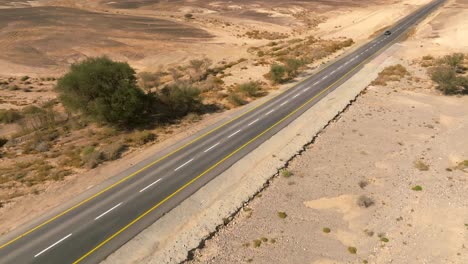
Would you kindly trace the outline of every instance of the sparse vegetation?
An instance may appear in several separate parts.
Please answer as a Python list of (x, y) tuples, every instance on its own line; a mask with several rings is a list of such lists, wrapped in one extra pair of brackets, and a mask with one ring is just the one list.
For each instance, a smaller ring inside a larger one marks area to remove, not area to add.
[(327, 227), (326, 227), (321, 230), (325, 233), (330, 233), (331, 231), (331, 229)]
[(284, 212), (277, 212), (278, 217), (282, 219), (285, 219), (287, 216), (288, 215)]
[(286, 178), (288, 178), (292, 176), (293, 175), (292, 172), (286, 169), (282, 169), (281, 171), (281, 175)]
[(259, 92), (261, 88), (258, 82), (248, 82), (238, 85), (238, 91), (246, 96), (251, 97), (255, 97), (259, 95)]
[(358, 183), (359, 187), (362, 189), (363, 189), (369, 184), (367, 180), (360, 180)]
[(263, 242), (259, 239), (255, 239), (254, 241), (253, 239), (253, 247), (256, 248), (260, 247), (262, 243)]
[(7, 110), (1, 109), (0, 110), (0, 123), (4, 123), (6, 124), (13, 123), (17, 121), (22, 117), (19, 111), (12, 109)]
[(143, 131), (136, 131), (130, 134), (126, 137), (126, 142), (136, 144), (134, 145), (140, 146), (155, 140), (156, 139), (156, 135), (155, 134), (151, 132), (146, 130), (141, 130)]
[(348, 246), (348, 252), (352, 254), (356, 254), (357, 252), (357, 251), (356, 247), (354, 247), (350, 246), (349, 248)]
[(286, 73), (286, 67), (282, 65), (276, 64), (272, 64), (270, 70), (270, 77), (273, 82), (278, 84), (284, 82), (284, 80)]
[(414, 167), (421, 171), (428, 171), (429, 169), (429, 165), (428, 165), (422, 161), (420, 160), (418, 160), (414, 162)]
[(424, 189), (419, 185), (417, 185), (411, 188), (413, 191), (421, 191)]
[(385, 237), (381, 237), (380, 240), (381, 241), (385, 243), (389, 242), (389, 239)]
[(468, 77), (463, 75), (467, 69), (464, 66), (464, 54), (458, 53), (453, 54), (445, 56), (436, 60), (436, 66), (435, 66), (429, 70), (430, 75), (432, 80), (437, 84), (437, 89), (441, 91), (442, 93), (447, 95), (460, 94), (468, 94)]
[(375, 85), (377, 85), (386, 86), (388, 82), (393, 81), (398, 81), (402, 78), (409, 74), (405, 67), (400, 64), (396, 64), (398, 65), (389, 66), (385, 68), (379, 73), (377, 78), (370, 84)]
[(240, 96), (234, 93), (234, 94), (229, 95), (227, 98), (230, 103), (231, 103), (235, 106), (239, 106), (247, 104), (247, 101), (243, 100)]
[(365, 195), (361, 195), (357, 200), (357, 205), (363, 208), (367, 208), (371, 206), (375, 203), (373, 199)]

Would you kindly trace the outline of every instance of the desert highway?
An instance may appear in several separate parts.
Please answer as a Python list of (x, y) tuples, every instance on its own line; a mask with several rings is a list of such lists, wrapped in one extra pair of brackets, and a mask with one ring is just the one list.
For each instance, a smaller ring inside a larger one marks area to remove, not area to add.
[(391, 35), (381, 34), (347, 55), (342, 57), (295, 86), (270, 99), (215, 127), (204, 132), (168, 153), (156, 154), (153, 160), (138, 165), (126, 172), (126, 176), (75, 204), (47, 218), (43, 217), (35, 223), (18, 229), (0, 237), (0, 263), (24, 264), (29, 263), (59, 264), (70, 263), (97, 263), (110, 254), (211, 180), (290, 123), (330, 92), (362, 68), (364, 64), (397, 41), (406, 30), (420, 21), (445, 0), (436, 0), (397, 22), (390, 29)]

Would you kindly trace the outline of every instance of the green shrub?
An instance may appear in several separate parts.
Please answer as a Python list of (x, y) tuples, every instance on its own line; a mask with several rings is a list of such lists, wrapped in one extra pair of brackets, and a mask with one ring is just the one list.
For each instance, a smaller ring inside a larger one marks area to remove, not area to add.
[(411, 188), (413, 189), (411, 190), (416, 191), (422, 191), (422, 187), (418, 185), (415, 186)]
[(330, 233), (331, 231), (331, 229), (327, 227), (326, 227), (321, 230), (325, 233)]
[(288, 178), (292, 176), (292, 172), (286, 169), (282, 169), (281, 171), (281, 175), (286, 178)]
[(228, 96), (227, 99), (229, 102), (236, 106), (239, 106), (247, 104), (247, 101), (243, 100), (239, 95), (235, 94), (232, 94)]
[(455, 68), (449, 66), (444, 65), (438, 66), (434, 68), (430, 71), (431, 79), (438, 84), (437, 89), (443, 93), (447, 95), (463, 93), (468, 93), (468, 78), (464, 76), (458, 76)]
[(158, 98), (165, 107), (165, 116), (170, 119), (178, 118), (184, 116), (190, 112), (195, 112), (200, 110), (202, 105), (201, 101), (202, 99), (200, 96), (200, 90), (188, 83), (174, 83), (176, 84), (169, 85), (163, 88)]
[(357, 253), (357, 249), (354, 247), (350, 247), (352, 246), (348, 247), (348, 252), (352, 254), (356, 254)]
[(281, 219), (285, 219), (287, 216), (288, 215), (284, 212), (277, 212), (278, 217), (283, 218)]
[(31, 77), (27, 76), (23, 76), (21, 79), (21, 81), (25, 81), (29, 79)]
[(12, 109), (7, 110), (1, 109), (0, 110), (0, 123), (4, 123), (8, 124), (9, 123), (13, 123), (17, 121), (22, 117), (19, 111)]
[(247, 96), (252, 97), (258, 96), (259, 91), (260, 89), (260, 85), (256, 82), (250, 81), (252, 82), (247, 82), (239, 85), (238, 88), (239, 92), (240, 92)]
[(444, 56), (439, 62), (441, 64), (445, 64), (456, 70), (462, 68), (462, 66), (464, 59), (464, 54), (460, 53), (452, 53), (454, 54)]
[(272, 64), (270, 70), (270, 76), (271, 80), (275, 83), (282, 83), (284, 80), (285, 75), (287, 71), (286, 72), (286, 68), (284, 65), (274, 64)]
[(56, 87), (61, 101), (66, 108), (73, 112), (80, 112), (94, 120), (107, 123), (126, 126), (140, 122), (145, 113), (147, 99), (142, 90), (137, 87), (136, 82), (135, 72), (127, 63), (119, 62), (115, 62), (105, 57), (90, 58), (79, 63), (72, 65), (69, 73), (60, 78)]
[(293, 78), (296, 76), (297, 76), (299, 68), (303, 66), (305, 63), (304, 61), (300, 59), (290, 58), (286, 60), (286, 70), (289, 78)]

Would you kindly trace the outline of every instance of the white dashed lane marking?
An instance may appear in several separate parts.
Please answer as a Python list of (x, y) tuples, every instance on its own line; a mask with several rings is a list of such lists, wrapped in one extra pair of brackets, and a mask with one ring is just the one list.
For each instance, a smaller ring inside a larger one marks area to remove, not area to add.
[(157, 180), (147, 186), (139, 191), (140, 193), (144, 191), (154, 185), (159, 182), (162, 178), (161, 178)]
[[(259, 121), (259, 119), (257, 119), (248, 124), (248, 126), (250, 126), (255, 123)], [(282, 105), (286, 103), (287, 103), (287, 101), (282, 104)]]
[(175, 169), (174, 171), (176, 171), (183, 167), (192, 161), (193, 161), (193, 158), (191, 159), (180, 166)]
[(227, 137), (230, 138), (239, 133), (241, 130), (240, 129), (230, 135)]
[(118, 204), (108, 210), (100, 215), (93, 220), (97, 220), (113, 210), (118, 207), (122, 204), (122, 202)]
[(34, 257), (35, 258), (42, 254), (53, 247), (60, 243), (72, 235), (71, 232), (70, 234), (64, 237), (47, 248), (36, 254)]

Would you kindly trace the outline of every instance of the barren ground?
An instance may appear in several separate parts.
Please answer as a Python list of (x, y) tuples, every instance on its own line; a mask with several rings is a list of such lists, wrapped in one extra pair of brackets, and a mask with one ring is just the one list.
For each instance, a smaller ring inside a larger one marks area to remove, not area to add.
[(402, 63), (411, 74), (398, 81), (391, 82), (384, 86), (369, 86), (353, 105), (330, 126), (298, 157), (289, 164), (287, 173), (282, 173), (262, 192), (205, 244), (204, 248), (196, 251), (191, 263), (349, 263), (468, 263), (468, 171), (462, 162), (468, 160), (468, 141), (465, 136), (468, 130), (468, 96), (445, 96), (434, 90), (434, 84), (429, 80), (425, 68), (421, 66), (421, 56), (431, 54), (438, 56), (454, 52), (467, 53), (465, 17), (468, 13), (466, 0), (452, 1), (425, 21), (406, 41), (402, 42), (394, 58), (395, 63)]

